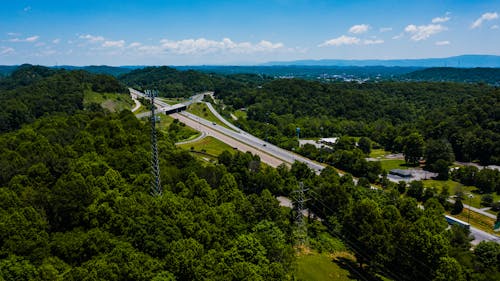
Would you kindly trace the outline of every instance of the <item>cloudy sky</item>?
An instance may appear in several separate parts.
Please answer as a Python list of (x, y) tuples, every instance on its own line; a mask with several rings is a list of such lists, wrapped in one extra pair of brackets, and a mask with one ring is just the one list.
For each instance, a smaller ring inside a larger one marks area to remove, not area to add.
[(228, 1), (150, 0), (129, 1), (125, 0), (66, 0), (62, 1), (42, 0), (22, 1), (0, 1), (0, 65), (27, 63), (49, 65), (84, 65), (97, 64), (120, 65), (188, 65), (213, 64), (252, 64), (270, 61), (282, 61), (304, 59), (390, 59), (444, 57), (465, 54), (481, 54), (500, 55), (500, 0), (488, 1), (464, 0), (347, 1), (299, 0)]

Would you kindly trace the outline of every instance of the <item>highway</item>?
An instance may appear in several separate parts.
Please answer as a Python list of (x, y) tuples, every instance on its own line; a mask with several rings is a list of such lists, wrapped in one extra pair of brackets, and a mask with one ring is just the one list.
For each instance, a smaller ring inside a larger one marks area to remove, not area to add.
[(325, 167), (311, 160), (278, 147), (270, 143), (264, 141), (242, 130), (236, 131), (223, 127), (198, 116), (192, 114), (184, 111), (179, 114), (209, 128), (239, 141), (260, 151), (264, 152), (282, 160), (285, 163), (291, 164), (297, 161), (304, 163), (313, 170), (318, 173)]
[[(272, 166), (276, 167), (276, 161), (273, 159), (270, 163), (266, 162), (267, 157), (263, 157), (262, 153), (267, 154), (272, 157), (282, 160), (282, 163), (291, 164), (297, 161), (304, 163), (318, 174), (325, 166), (306, 158), (278, 147), (268, 142), (266, 142), (254, 136), (249, 133), (237, 128), (232, 124), (229, 126), (236, 130), (229, 129), (216, 124), (205, 119), (185, 111), (182, 112), (173, 114), (171, 116), (178, 119), (184, 123), (189, 122), (187, 125), (199, 130), (203, 129), (207, 135), (210, 135), (222, 141), (228, 141), (227, 136), (237, 141), (235, 144), (232, 140), (230, 145), (237, 147), (242, 146), (238, 143), (244, 144), (241, 150), (246, 151), (258, 152), (258, 154), (263, 162)], [(201, 102), (205, 94), (210, 94), (210, 92), (195, 95), (188, 101), (183, 104), (188, 105), (198, 102)], [(156, 98), (155, 103), (158, 107), (158, 111), (164, 111), (172, 106), (157, 99)], [(209, 108), (224, 123), (229, 122), (219, 115), (210, 104)], [(129, 87), (130, 92), (135, 95), (145, 97), (144, 94)], [(194, 123), (197, 123), (204, 126), (198, 126)], [(206, 130), (210, 128), (210, 132)], [(218, 135), (214, 133), (218, 131)]]
[[(172, 117), (199, 131), (222, 141), (233, 147), (237, 148), (242, 151), (248, 151), (259, 156), (262, 162), (274, 167), (284, 163), (289, 165), (297, 161), (304, 163), (318, 174), (326, 167), (307, 158), (298, 155), (289, 151), (285, 150), (258, 138), (238, 128), (234, 128), (235, 130), (229, 129), (216, 124), (196, 115), (183, 111), (183, 112), (171, 114)], [(474, 227), (470, 227), (471, 233), (475, 238), (472, 244), (476, 245), (482, 241), (491, 241), (500, 243), (500, 237), (487, 233)], [(204, 93), (193, 96), (186, 104), (190, 104), (202, 101)], [(165, 107), (170, 107), (170, 105), (160, 101), (155, 100), (155, 104), (161, 109)], [(210, 104), (209, 109), (213, 112), (215, 116), (221, 120), (226, 120), (216, 112)], [(140, 92), (130, 89), (132, 93), (142, 96), (145, 96)]]

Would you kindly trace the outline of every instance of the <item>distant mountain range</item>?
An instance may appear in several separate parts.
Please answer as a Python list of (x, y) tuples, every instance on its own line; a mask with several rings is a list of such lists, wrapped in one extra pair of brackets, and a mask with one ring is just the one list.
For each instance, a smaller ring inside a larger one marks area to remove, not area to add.
[(311, 60), (284, 61), (278, 62), (270, 62), (262, 64), (264, 66), (289, 66), (293, 65), (310, 66), (356, 66), (361, 67), (366, 66), (407, 67), (455, 67), (462, 68), (485, 67), (492, 67), (496, 68), (500, 67), (500, 56), (488, 55), (462, 55), (453, 57), (441, 58), (413, 59), (389, 60), (337, 60), (333, 59)]

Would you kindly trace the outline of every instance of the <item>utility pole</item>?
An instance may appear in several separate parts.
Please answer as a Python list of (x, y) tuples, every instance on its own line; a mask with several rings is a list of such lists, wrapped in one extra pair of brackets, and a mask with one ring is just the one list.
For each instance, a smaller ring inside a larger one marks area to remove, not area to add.
[(151, 103), (151, 119), (150, 117), (151, 125), (151, 135), (152, 157), (151, 167), (152, 169), (152, 180), (151, 195), (156, 196), (162, 196), (162, 190), (160, 180), (160, 170), (159, 163), (157, 141), (156, 128), (156, 120), (154, 99), (157, 95), (157, 91), (146, 90), (145, 92), (146, 96), (150, 97)]
[(296, 198), (294, 204), (297, 212), (296, 219), (296, 223), (297, 227), (295, 235), (296, 239), (296, 243), (299, 249), (305, 245), (307, 241), (307, 226), (303, 214), (305, 209), (304, 204), (308, 199), (305, 199), (305, 192), (309, 189), (304, 189), (303, 182), (299, 182), (299, 189), (292, 192), (292, 193), (296, 193)]

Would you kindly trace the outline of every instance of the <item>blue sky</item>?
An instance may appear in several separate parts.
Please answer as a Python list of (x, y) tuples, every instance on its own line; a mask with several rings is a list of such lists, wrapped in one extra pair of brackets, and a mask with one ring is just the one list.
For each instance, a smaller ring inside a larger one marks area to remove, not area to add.
[(139, 1), (115, 0), (77, 0), (54, 1), (49, 0), (13, 1), (2, 0), (0, 12), (0, 64), (86, 65), (95, 64), (122, 65), (189, 65), (212, 64), (252, 64), (270, 61), (282, 61), (304, 59), (389, 59), (443, 57), (465, 54), (481, 54), (500, 55), (500, 0), (486, 1), (443, 1), (439, 0), (401, 1), (324, 1), (320, 0), (210, 1), (143, 0)]

